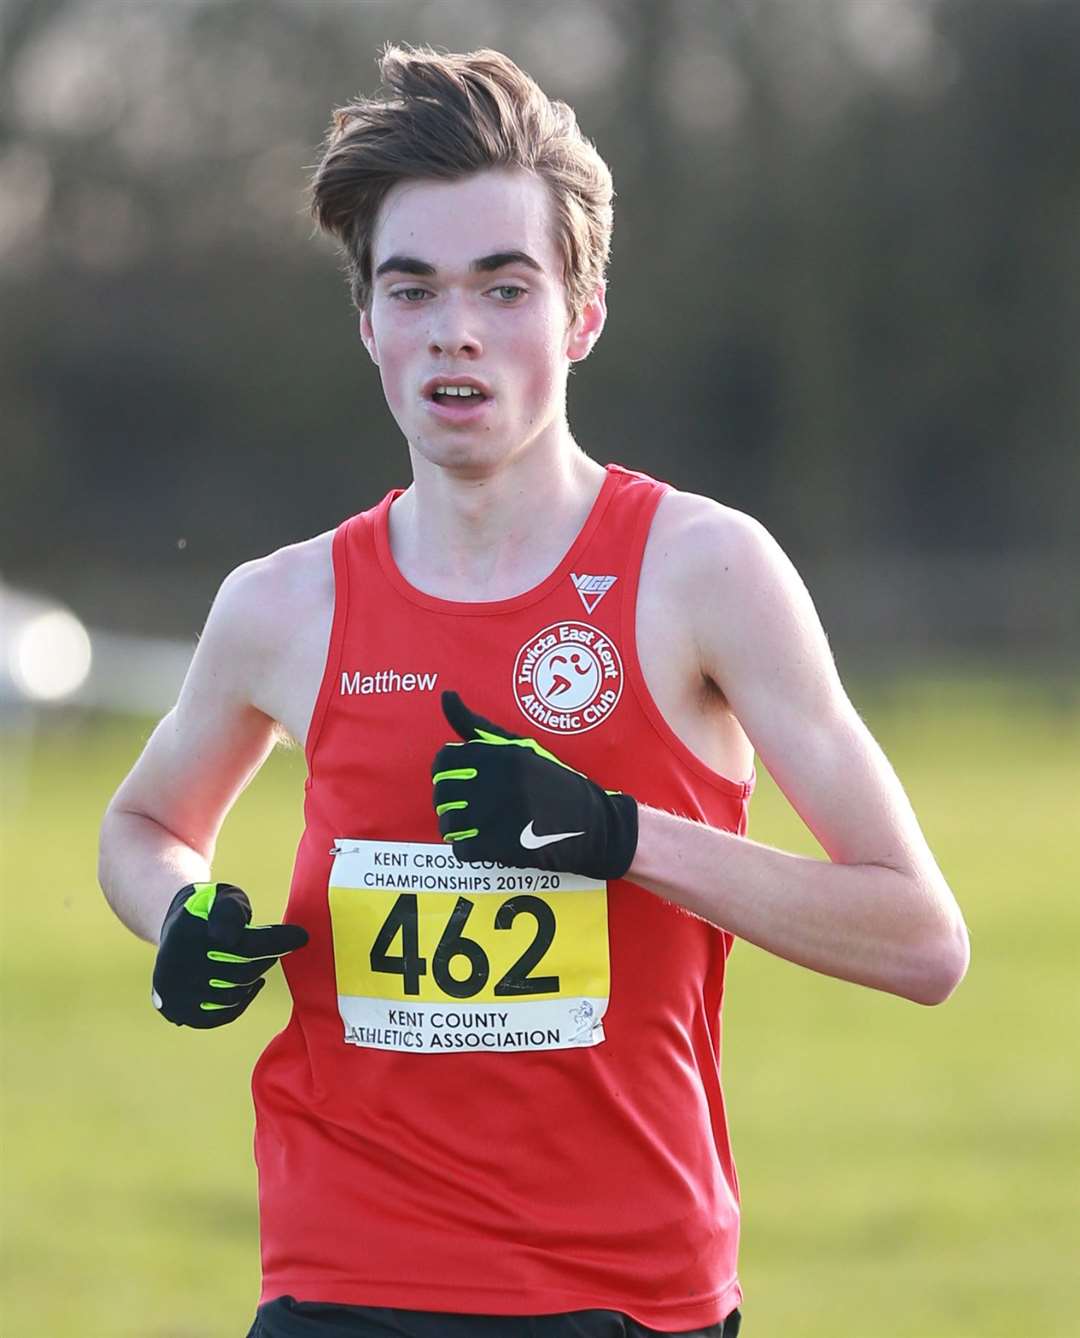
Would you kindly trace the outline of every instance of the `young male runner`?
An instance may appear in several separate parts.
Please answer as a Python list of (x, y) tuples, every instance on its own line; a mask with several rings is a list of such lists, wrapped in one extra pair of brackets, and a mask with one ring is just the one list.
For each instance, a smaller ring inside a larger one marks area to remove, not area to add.
[[(238, 568), (221, 586), (182, 692), (112, 802), (102, 830), (102, 885), (121, 920), (158, 947), (153, 1002), (171, 1022), (206, 1028), (239, 1017), (282, 955), (295, 1011), (254, 1072), (264, 1284), (254, 1335), (275, 1338), (381, 1335), (605, 1335), (737, 1332), (738, 1198), (718, 1070), (725, 963), (735, 935), (807, 968), (932, 1005), (947, 998), (967, 969), (965, 925), (894, 774), (845, 696), (807, 590), (773, 540), (749, 517), (583, 453), (566, 423), (566, 375), (601, 335), (611, 214), (611, 175), (563, 103), (552, 102), (502, 54), (388, 50), (381, 68), (391, 96), (339, 110), (314, 182), (314, 216), (344, 245), (365, 345), (409, 449), (413, 483), (328, 533)], [(215, 839), (229, 809), (283, 730), (306, 743), (310, 779), (286, 925), (252, 928), (245, 894), (210, 875)], [(828, 863), (764, 847), (745, 838), (755, 749), (831, 858)]]

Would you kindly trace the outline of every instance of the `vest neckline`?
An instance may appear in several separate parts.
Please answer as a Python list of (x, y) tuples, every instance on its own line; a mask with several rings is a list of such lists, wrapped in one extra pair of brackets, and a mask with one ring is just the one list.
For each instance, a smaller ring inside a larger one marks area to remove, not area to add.
[(389, 540), (389, 512), (391, 504), (405, 491), (401, 488), (391, 490), (376, 507), (373, 522), (375, 546), (380, 567), (391, 586), (409, 602), (432, 611), (451, 613), (457, 616), (488, 616), (507, 613), (526, 607), (546, 597), (568, 574), (596, 531), (621, 480), (628, 473), (618, 465), (608, 464), (602, 485), (582, 526), (569, 548), (549, 574), (533, 587), (514, 596), (492, 601), (455, 601), (432, 595), (419, 589), (406, 580), (393, 557)]

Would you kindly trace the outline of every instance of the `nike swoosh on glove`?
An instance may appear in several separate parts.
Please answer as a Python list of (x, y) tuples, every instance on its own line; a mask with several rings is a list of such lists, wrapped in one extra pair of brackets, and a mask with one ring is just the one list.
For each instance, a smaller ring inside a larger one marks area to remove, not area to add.
[(605, 790), (558, 759), (534, 739), (516, 735), (469, 710), (455, 691), (442, 693), (442, 707), (447, 720), (463, 742), (445, 744), (436, 755), (432, 768), (433, 800), (441, 834), (463, 862), (494, 861), (507, 865), (582, 874), (601, 881), (623, 877), (633, 861), (638, 839), (638, 806), (633, 796)]
[(300, 925), (284, 924), (250, 927), (251, 907), (244, 890), (226, 883), (188, 884), (175, 895), (164, 920), (153, 975), (153, 1003), (165, 1018), (173, 1023), (203, 1029), (222, 1026), (241, 1015), (265, 984), (265, 974), (280, 957), (308, 943), (308, 934)]

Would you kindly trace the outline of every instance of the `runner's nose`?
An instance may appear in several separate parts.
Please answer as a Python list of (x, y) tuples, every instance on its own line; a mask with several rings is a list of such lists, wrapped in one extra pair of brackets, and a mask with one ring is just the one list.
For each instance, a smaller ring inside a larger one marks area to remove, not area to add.
[(437, 303), (438, 309), (432, 311), (429, 335), (429, 349), (431, 353), (452, 356), (465, 355), (476, 357), (482, 352), (482, 345), (464, 302), (448, 297)]

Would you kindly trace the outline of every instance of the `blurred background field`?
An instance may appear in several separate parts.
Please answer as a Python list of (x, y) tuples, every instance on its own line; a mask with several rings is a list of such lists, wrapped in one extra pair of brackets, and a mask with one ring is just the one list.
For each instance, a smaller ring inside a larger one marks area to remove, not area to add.
[[(607, 331), (570, 386), (571, 423), (583, 449), (750, 511), (773, 531), (806, 577), (856, 701), (896, 764), (973, 930), (973, 970), (955, 998), (934, 1011), (815, 977), (740, 945), (732, 961), (725, 1073), (744, 1192), (747, 1338), (960, 1338), (1080, 1334), (1078, 991), (1080, 667), (1080, 5), (1073, 0), (544, 0), (0, 0), (0, 800), (2, 804), (3, 1338), (231, 1338), (245, 1332), (259, 1285), (248, 1078), (255, 1055), (288, 1014), (279, 980), (238, 1027), (198, 1036), (164, 1026), (147, 1004), (150, 953), (113, 920), (94, 884), (96, 826), (105, 803), (174, 693), (219, 580), (236, 563), (329, 528), (405, 481), (406, 453), (359, 341), (333, 249), (312, 235), (303, 192), (332, 108), (375, 86), (377, 48), (387, 40), (503, 49), (575, 110), (613, 169), (617, 194)], [(300, 819), (301, 754), (280, 749), (226, 824), (216, 871), (246, 883), (263, 917), (281, 910)], [(794, 850), (813, 844), (765, 777), (752, 812), (752, 835)]]
[(571, 425), (587, 450), (752, 512), (776, 533), (816, 593), (836, 644), (882, 660), (958, 646), (986, 654), (1018, 649), (1037, 662), (1080, 656), (1080, 599), (1060, 579), (1080, 568), (1080, 245), (1080, 5), (1069, 0), (415, 0), (7, 0), (0, 8), (0, 303), (16, 317), (1, 322), (0, 571), (10, 584), (46, 589), (96, 628), (190, 638), (225, 570), (253, 556), (330, 528), (400, 483), (406, 455), (361, 342), (331, 243), (313, 236), (304, 190), (332, 109), (375, 87), (377, 48), (388, 40), (502, 48), (575, 112), (612, 167), (617, 195), (605, 334), (570, 384)]
[[(748, 1333), (768, 1338), (897, 1338), (915, 1332), (947, 1338), (1010, 1338), (1020, 1331), (1069, 1338), (1076, 1330), (1080, 1204), (1076, 1178), (1080, 1069), (1075, 1061), (1080, 1008), (1075, 976), (1080, 909), (1076, 822), (1080, 777), (1080, 703), (1074, 686), (952, 677), (854, 685), (855, 700), (893, 758), (968, 917), (974, 946), (970, 977), (942, 1008), (929, 1009), (818, 977), (737, 944), (726, 1006), (725, 1079), (745, 1205), (743, 1267)], [(248, 1074), (261, 1046), (288, 1016), (280, 978), (236, 1027), (201, 1034), (168, 1027), (147, 1000), (152, 952), (114, 922), (94, 882), (96, 826), (101, 810), (150, 727), (66, 716), (6, 740), (3, 858), (4, 1175), (8, 1271), (0, 1331), (12, 1338), (239, 1338), (251, 1317), (259, 1283)], [(301, 753), (279, 750), (234, 811), (221, 842), (216, 870), (250, 887), (258, 918), (281, 912), (300, 823)], [(810, 854), (814, 845), (766, 777), (752, 806), (752, 836)]]

